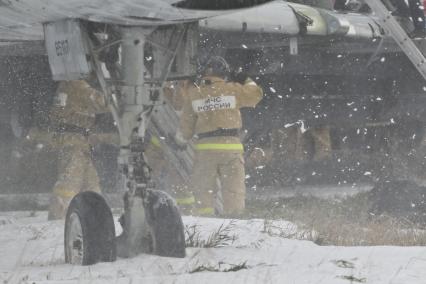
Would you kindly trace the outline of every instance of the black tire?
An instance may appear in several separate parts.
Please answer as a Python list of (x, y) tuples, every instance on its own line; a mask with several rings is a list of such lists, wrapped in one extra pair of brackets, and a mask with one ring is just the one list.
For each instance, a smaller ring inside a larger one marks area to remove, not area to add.
[(181, 216), (177, 206), (173, 199), (169, 195), (164, 192), (155, 190), (148, 190), (144, 199), (144, 204), (147, 223), (150, 229), (152, 242), (152, 253), (161, 256), (182, 258), (186, 256), (185, 247), (185, 243), (184, 228)]
[(113, 217), (110, 209), (106, 202), (102, 196), (94, 192), (87, 191), (78, 194), (72, 199), (67, 212), (65, 223), (64, 241), (65, 255), (65, 259), (66, 263), (85, 265), (91, 265), (100, 262), (110, 262), (116, 260), (115, 229)]

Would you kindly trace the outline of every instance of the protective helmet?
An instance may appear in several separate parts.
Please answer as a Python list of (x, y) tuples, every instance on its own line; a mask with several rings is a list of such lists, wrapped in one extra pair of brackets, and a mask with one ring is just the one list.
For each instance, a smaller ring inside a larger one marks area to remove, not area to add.
[(203, 69), (202, 76), (209, 75), (213, 75), (218, 76), (223, 78), (227, 78), (230, 74), (231, 70), (228, 64), (224, 58), (220, 56), (213, 56), (207, 61)]

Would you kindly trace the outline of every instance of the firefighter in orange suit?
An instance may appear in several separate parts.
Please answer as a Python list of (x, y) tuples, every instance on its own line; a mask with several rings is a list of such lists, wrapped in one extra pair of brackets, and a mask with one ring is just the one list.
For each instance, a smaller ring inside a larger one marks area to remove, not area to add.
[(241, 214), (245, 207), (245, 174), (243, 154), (244, 150), (240, 140), (239, 134), (242, 124), (240, 108), (253, 107), (262, 99), (263, 93), (261, 89), (255, 82), (248, 78), (243, 84), (225, 81), (230, 72), (229, 67), (225, 60), (221, 57), (216, 56), (211, 58), (206, 65), (201, 82), (188, 88), (185, 97), (179, 130), (175, 136), (176, 144), (184, 145), (186, 141), (195, 138), (195, 148), (196, 152), (191, 182), (192, 191), (195, 197), (195, 214), (210, 216), (215, 214), (215, 200), (220, 187), (223, 202), (222, 206), (224, 215)]
[(60, 83), (54, 99), (54, 103), (50, 111), (50, 119), (54, 135), (55, 144), (59, 151), (58, 177), (53, 189), (53, 196), (49, 206), (49, 220), (64, 218), (69, 203), (76, 194), (82, 191), (89, 191), (100, 192), (99, 178), (91, 158), (91, 146), (89, 142), (92, 128), (94, 127), (96, 114), (108, 112), (102, 94), (91, 88), (87, 82), (83, 81), (68, 81)]

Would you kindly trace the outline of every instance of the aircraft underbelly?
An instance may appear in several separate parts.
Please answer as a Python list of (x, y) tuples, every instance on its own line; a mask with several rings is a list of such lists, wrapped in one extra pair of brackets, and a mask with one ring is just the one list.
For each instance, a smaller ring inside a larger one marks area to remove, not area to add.
[(65, 1), (57, 0), (22, 0), (18, 1), (0, 1), (0, 40), (42, 40), (43, 36), (42, 23), (54, 21), (69, 18), (77, 18), (97, 22), (134, 26), (145, 26), (160, 25), (190, 21), (195, 21), (202, 18), (225, 13), (222, 11), (203, 11), (179, 9), (171, 6), (177, 0), (124, 0), (120, 1), (110, 0), (69, 0)]

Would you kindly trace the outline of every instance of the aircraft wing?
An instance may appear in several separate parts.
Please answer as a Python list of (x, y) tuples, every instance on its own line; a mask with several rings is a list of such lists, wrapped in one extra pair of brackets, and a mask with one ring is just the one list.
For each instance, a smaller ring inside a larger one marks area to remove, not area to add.
[(95, 22), (134, 26), (142, 26), (161, 25), (189, 21), (194, 21), (204, 18), (223, 14), (229, 10), (243, 8), (269, 2), (269, 0), (150, 0), (65, 0), (1, 0), (0, 5), (0, 41), (21, 40), (44, 40), (42, 23), (50, 22), (70, 18), (81, 19)]

